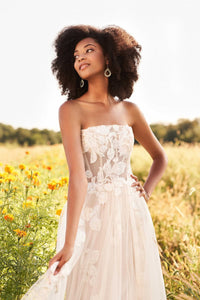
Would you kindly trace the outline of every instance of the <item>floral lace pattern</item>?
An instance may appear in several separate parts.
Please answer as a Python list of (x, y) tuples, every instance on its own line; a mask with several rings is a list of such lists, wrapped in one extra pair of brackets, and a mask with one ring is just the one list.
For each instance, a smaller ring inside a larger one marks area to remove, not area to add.
[(86, 248), (83, 253), (83, 258), (82, 263), (80, 269), (81, 275), (82, 273), (82, 278), (84, 278), (84, 282), (88, 283), (92, 286), (94, 285), (96, 278), (97, 273), (97, 269), (95, 265), (97, 263), (100, 254), (98, 250), (94, 250), (89, 248)]
[(134, 137), (133, 132), (131, 127), (127, 125), (102, 125), (89, 127), (81, 130), (82, 136), (82, 145), (85, 164), (85, 173), (87, 177), (89, 190), (91, 192), (98, 189), (98, 192), (104, 191), (108, 192), (109, 191), (115, 190), (116, 195), (119, 195), (120, 193), (119, 185), (123, 183), (127, 178), (130, 168), (130, 157), (134, 142)]

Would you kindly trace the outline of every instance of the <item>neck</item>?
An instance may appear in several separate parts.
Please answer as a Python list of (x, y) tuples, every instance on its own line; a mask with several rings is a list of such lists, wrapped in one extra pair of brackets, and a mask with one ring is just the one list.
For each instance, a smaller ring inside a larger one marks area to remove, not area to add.
[(86, 99), (92, 102), (100, 102), (106, 106), (109, 106), (110, 104), (108, 89), (108, 78), (105, 77), (105, 76), (99, 75), (101, 76), (96, 76), (89, 79), (88, 80), (88, 89)]

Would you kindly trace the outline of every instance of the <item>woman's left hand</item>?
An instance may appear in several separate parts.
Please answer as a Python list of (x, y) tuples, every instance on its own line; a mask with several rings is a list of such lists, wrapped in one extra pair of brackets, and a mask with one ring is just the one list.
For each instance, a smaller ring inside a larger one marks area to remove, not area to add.
[(131, 173), (131, 177), (136, 181), (130, 185), (133, 187), (135, 186), (137, 191), (141, 192), (140, 193), (140, 196), (143, 196), (146, 202), (148, 202), (149, 198), (149, 194), (147, 193), (142, 185), (138, 180), (137, 176), (136, 176), (132, 174)]

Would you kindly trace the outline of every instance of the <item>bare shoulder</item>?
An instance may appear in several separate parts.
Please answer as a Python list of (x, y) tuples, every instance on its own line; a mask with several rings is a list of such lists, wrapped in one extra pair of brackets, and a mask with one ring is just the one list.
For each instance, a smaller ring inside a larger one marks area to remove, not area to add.
[(130, 101), (126, 100), (124, 100), (123, 103), (123, 105), (125, 109), (129, 122), (132, 125), (130, 126), (134, 126), (139, 118), (142, 118), (140, 117), (144, 115), (142, 113), (138, 106), (134, 103)]
[(64, 121), (65, 119), (65, 125), (69, 124), (69, 126), (74, 126), (75, 124), (75, 127), (81, 126), (80, 121), (81, 112), (79, 107), (74, 100), (68, 100), (66, 101), (60, 105), (59, 110), (59, 121)]
[(68, 100), (62, 104), (59, 108), (59, 121), (62, 140), (69, 169), (70, 175), (77, 179), (84, 178), (84, 182), (87, 182), (85, 175), (84, 160), (83, 160), (81, 140), (80, 133), (81, 125), (80, 118), (80, 114), (75, 104)]

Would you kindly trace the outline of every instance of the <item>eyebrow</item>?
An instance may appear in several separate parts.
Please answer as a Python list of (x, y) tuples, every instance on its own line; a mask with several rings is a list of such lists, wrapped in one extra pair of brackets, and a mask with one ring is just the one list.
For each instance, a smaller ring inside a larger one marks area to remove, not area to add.
[[(90, 45), (95, 46), (93, 47), (97, 47), (93, 44), (91, 43), (88, 44), (83, 47), (85, 48)], [(79, 50), (75, 50), (74, 53), (78, 51)]]

